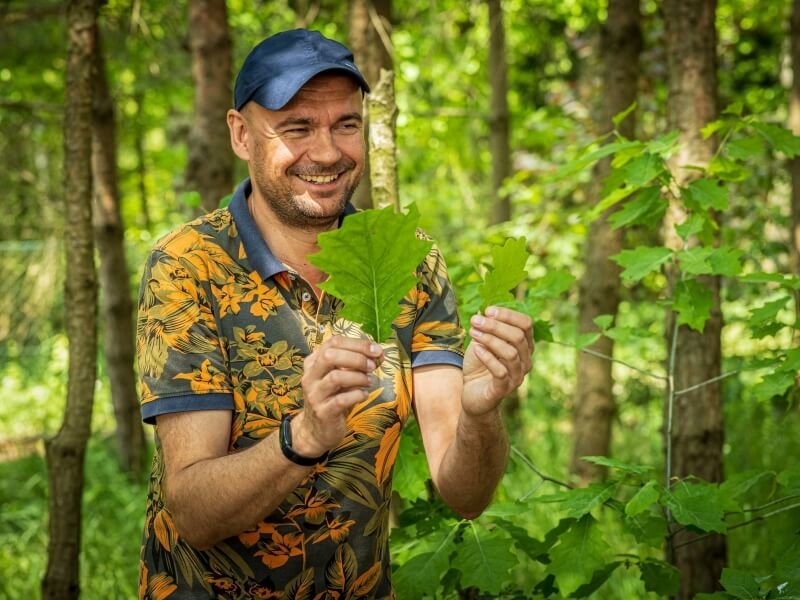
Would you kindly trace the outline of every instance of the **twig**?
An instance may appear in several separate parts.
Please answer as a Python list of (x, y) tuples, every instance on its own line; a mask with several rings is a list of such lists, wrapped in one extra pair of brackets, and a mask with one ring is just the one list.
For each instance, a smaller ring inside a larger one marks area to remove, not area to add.
[[(727, 528), (727, 531), (740, 528), (758, 521), (765, 520), (780, 513), (787, 512), (796, 508), (800, 508), (800, 503), (799, 503), (781, 508), (766, 514), (757, 516), (753, 518), (731, 526)], [(720, 535), (713, 531), (712, 533), (707, 533), (674, 546), (674, 549), (689, 545), (713, 535)]]
[(511, 444), (510, 449), (513, 454), (517, 455), (520, 460), (538, 476), (544, 481), (548, 481), (567, 488), (572, 489), (574, 486), (543, 474), (521, 451)]
[[(609, 361), (613, 363), (617, 363), (650, 377), (662, 380), (667, 380), (667, 376), (660, 375), (635, 366), (628, 363), (588, 348), (579, 348), (580, 351)], [(578, 349), (576, 345), (554, 340), (549, 343), (551, 343), (566, 347), (574, 348)]]
[(723, 374), (686, 388), (674, 392), (674, 395), (677, 396), (682, 395), (703, 387), (710, 384), (721, 380), (733, 375), (740, 373), (742, 371), (739, 369), (727, 372)]
[(800, 499), (800, 495), (789, 495), (750, 509), (746, 509), (739, 511), (733, 511), (724, 513), (728, 515), (759, 512), (760, 511), (778, 504), (781, 504), (789, 500)]
[(372, 2), (368, 2), (368, 10), (370, 19), (375, 30), (380, 38), (386, 52), (389, 56), (393, 56), (394, 52), (390, 34), (384, 24), (380, 16), (377, 12)]

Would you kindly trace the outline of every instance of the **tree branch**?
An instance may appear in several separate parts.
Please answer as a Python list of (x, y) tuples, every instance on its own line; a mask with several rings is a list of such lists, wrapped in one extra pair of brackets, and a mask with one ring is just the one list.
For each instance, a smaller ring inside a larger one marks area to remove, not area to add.
[(667, 377), (635, 366), (631, 364), (593, 350), (586, 348), (578, 348), (576, 345), (554, 340), (549, 343), (551, 343), (566, 347), (574, 348), (580, 351), (596, 357), (605, 359), (613, 363), (617, 363), (650, 377), (661, 380), (667, 380)]
[(548, 476), (544, 474), (534, 465), (530, 459), (513, 445), (511, 445), (510, 448), (511, 452), (516, 455), (521, 461), (524, 464), (543, 480), (550, 482), (569, 489), (573, 489), (573, 486), (567, 483)]
[(721, 380), (733, 375), (740, 373), (742, 371), (737, 369), (737, 370), (727, 372), (723, 374), (686, 388), (674, 392), (674, 396), (682, 395), (703, 387), (710, 384)]

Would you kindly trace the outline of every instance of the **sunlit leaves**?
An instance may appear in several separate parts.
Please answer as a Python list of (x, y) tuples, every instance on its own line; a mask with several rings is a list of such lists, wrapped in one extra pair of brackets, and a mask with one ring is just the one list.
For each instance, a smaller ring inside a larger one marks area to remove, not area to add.
[(614, 229), (632, 225), (644, 225), (650, 227), (655, 227), (662, 221), (669, 202), (664, 199), (659, 186), (644, 187), (633, 199), (625, 203), (624, 207), (609, 216), (609, 221)]
[(729, 568), (724, 568), (722, 572), (721, 582), (726, 592), (738, 599), (747, 600), (757, 600), (762, 597), (759, 583), (753, 575), (742, 571)]
[(419, 216), (418, 210), (413, 205), (407, 214), (395, 213), (392, 207), (379, 210), (369, 210), (350, 215), (339, 229), (321, 234), (318, 238), (320, 252), (309, 257), (311, 262), (325, 271), (330, 277), (319, 286), (325, 291), (344, 301), (341, 316), (361, 324), (366, 332), (379, 343), (391, 335), (391, 324), (401, 311), (399, 303), (416, 283), (415, 271), (430, 249), (432, 244), (415, 236)]
[(683, 191), (683, 196), (687, 206), (695, 210), (706, 211), (712, 209), (721, 211), (726, 209), (728, 205), (728, 193), (727, 189), (716, 181), (706, 178), (702, 178), (694, 181), (687, 186)]
[(672, 258), (672, 251), (668, 248), (659, 246), (653, 247), (642, 246), (632, 250), (624, 250), (611, 258), (624, 269), (621, 275), (624, 280), (628, 282), (634, 282), (640, 280), (650, 273), (659, 269), (664, 264)]
[(514, 296), (510, 292), (528, 276), (525, 267), (529, 255), (526, 238), (508, 238), (502, 246), (493, 246), (491, 250), (492, 261), (482, 283), (478, 288), (478, 293), (481, 299), (481, 311), (485, 310), (488, 306), (514, 301)]
[(569, 490), (560, 491), (554, 494), (536, 497), (536, 501), (546, 503), (560, 503), (560, 508), (567, 511), (567, 516), (577, 518), (582, 517), (611, 498), (616, 490), (619, 482), (613, 481), (592, 484), (584, 488), (576, 488)]
[(705, 324), (710, 316), (713, 300), (712, 291), (705, 285), (697, 281), (689, 279), (681, 281), (677, 285), (672, 309), (678, 314), (678, 323), (687, 325), (697, 331), (702, 332)]
[(650, 481), (639, 489), (635, 495), (629, 500), (625, 507), (625, 513), (629, 516), (636, 516), (643, 512), (659, 500), (661, 494), (660, 487), (655, 481)]

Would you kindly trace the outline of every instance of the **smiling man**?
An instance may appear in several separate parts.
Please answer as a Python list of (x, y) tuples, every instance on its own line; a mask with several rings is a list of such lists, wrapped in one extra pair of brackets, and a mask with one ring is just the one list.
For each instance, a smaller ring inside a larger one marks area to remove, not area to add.
[(419, 423), (432, 479), (443, 499), (459, 514), (472, 519), (487, 506), (505, 467), (507, 443), (499, 413), (500, 401), (520, 384), (531, 367), (533, 347), (530, 318), (507, 309), (493, 307), (471, 319), (473, 343), (463, 352), (463, 334), (445, 264), (435, 247), (417, 269), (418, 284), (406, 294), (390, 340), (378, 346), (356, 324), (340, 318), (341, 303), (318, 289), (326, 275), (306, 259), (318, 250), (317, 235), (336, 227), (354, 208), (348, 203), (364, 169), (362, 96), (370, 90), (347, 48), (312, 31), (294, 30), (269, 37), (251, 51), (236, 80), (233, 109), (227, 115), (233, 151), (248, 164), (249, 176), (236, 190), (229, 206), (187, 224), (159, 241), (151, 254), (142, 281), (137, 333), (143, 419), (155, 425), (157, 446), (150, 483), (140, 569), (140, 598), (393, 598), (388, 547), (388, 519), (392, 472), (402, 429), (413, 410)]

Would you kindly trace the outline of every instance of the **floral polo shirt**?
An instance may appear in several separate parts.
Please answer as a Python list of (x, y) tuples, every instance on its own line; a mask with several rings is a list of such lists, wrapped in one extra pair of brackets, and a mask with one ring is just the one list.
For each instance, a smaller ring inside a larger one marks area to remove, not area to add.
[[(412, 367), (430, 364), (461, 365), (463, 334), (445, 264), (435, 246), (417, 269), (418, 283), (402, 300), (402, 311), (393, 324), (394, 335), (384, 345), (384, 359), (368, 398), (354, 408), (348, 419), (349, 433), (272, 514), (268, 514), (256, 527), (200, 552), (180, 539), (162, 494), (163, 458), (157, 446), (150, 480), (140, 567), (139, 598), (264, 598), (299, 599), (392, 597), (388, 543), (388, 521), (392, 474), (402, 429), (412, 409)], [(318, 299), (307, 282), (273, 256), (257, 229), (246, 205), (251, 183), (246, 179), (237, 189), (228, 208), (221, 209), (185, 225), (159, 241), (149, 257), (142, 281), (137, 327), (137, 347), (143, 420), (151, 424), (159, 414), (192, 410), (225, 409), (233, 412), (229, 452), (244, 450), (277, 430), (283, 415), (302, 409), (304, 395), (300, 384), (304, 358), (331, 335), (365, 337), (359, 325), (339, 317), (341, 302), (325, 294)]]

